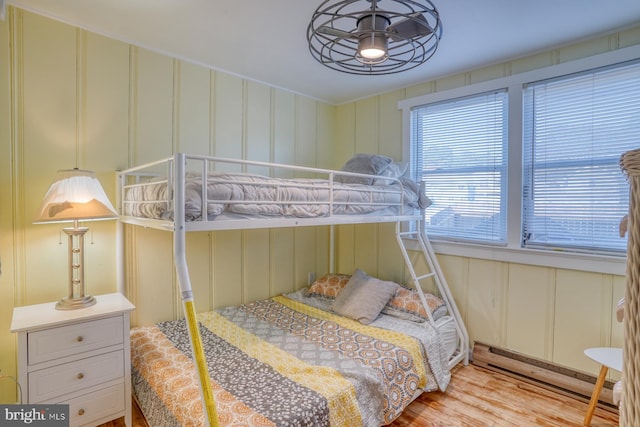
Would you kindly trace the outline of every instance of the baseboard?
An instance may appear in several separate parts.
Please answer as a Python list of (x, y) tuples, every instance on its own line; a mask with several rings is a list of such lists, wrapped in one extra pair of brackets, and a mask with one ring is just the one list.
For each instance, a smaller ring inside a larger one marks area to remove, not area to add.
[[(591, 396), (597, 377), (590, 374), (565, 367), (526, 355), (477, 342), (475, 341), (472, 356), (472, 363), (490, 370), (502, 373), (562, 394), (588, 402)], [(617, 413), (619, 409), (613, 403), (612, 382), (607, 380), (601, 392), (598, 406)]]

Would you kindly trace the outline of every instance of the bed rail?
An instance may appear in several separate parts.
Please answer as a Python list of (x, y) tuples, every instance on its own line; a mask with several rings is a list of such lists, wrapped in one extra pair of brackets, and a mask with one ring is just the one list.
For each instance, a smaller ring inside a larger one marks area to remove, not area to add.
[[(185, 231), (200, 231), (329, 225), (336, 224), (375, 223), (420, 218), (420, 210), (407, 204), (408, 190), (401, 179), (325, 169), (266, 162), (184, 154), (179, 153), (174, 156), (124, 170), (118, 173), (117, 207), (121, 222), (172, 231), (175, 227), (174, 220), (175, 204), (174, 197), (177, 190), (189, 197), (197, 194), (198, 200), (187, 199), (188, 208), (185, 214)], [(234, 193), (238, 188), (248, 188), (256, 193), (258, 200), (249, 200)], [(371, 182), (382, 182), (388, 185), (352, 185), (340, 183), (341, 179), (360, 180)], [(328, 196), (322, 199), (298, 198), (303, 194), (311, 193)], [(184, 173), (176, 173), (176, 163), (178, 156), (185, 165)], [(217, 198), (215, 194), (224, 193), (226, 185), (233, 186), (224, 197)], [(247, 221), (249, 214), (252, 210), (269, 213), (253, 216)], [(287, 215), (281, 216), (270, 213), (287, 209)], [(144, 200), (134, 200), (133, 195), (144, 196)], [(360, 200), (355, 200), (347, 191), (357, 195)], [(267, 200), (266, 193), (271, 193), (275, 198)], [(231, 184), (228, 180), (229, 175), (235, 179)]]

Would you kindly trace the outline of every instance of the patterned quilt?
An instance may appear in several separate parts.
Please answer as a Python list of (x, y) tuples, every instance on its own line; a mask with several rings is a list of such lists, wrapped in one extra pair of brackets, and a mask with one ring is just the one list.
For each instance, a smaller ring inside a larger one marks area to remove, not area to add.
[[(449, 379), (435, 378), (427, 362), (426, 351), (420, 340), (400, 332), (360, 323), (283, 296), (240, 306), (199, 314), (198, 318), (220, 425), (249, 426), (376, 426), (391, 423), (411, 401), (417, 390), (445, 386)], [(134, 328), (131, 333), (132, 371), (134, 393), (151, 426), (205, 426), (197, 377), (192, 360), (188, 332), (184, 321), (168, 321), (149, 327)]]

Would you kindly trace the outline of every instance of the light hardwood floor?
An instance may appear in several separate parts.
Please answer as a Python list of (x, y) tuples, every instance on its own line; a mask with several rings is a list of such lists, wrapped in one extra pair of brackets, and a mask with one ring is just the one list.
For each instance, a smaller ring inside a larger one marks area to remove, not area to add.
[[(571, 398), (547, 390), (471, 364), (454, 368), (452, 381), (445, 392), (424, 393), (409, 406), (404, 412), (391, 426), (396, 427), (406, 426), (427, 427), (502, 427), (558, 427), (581, 426), (587, 407), (587, 402)], [(597, 407), (591, 425), (593, 427), (618, 426), (618, 414)], [(134, 402), (133, 427), (148, 427)], [(120, 419), (99, 427), (124, 427), (124, 420)]]

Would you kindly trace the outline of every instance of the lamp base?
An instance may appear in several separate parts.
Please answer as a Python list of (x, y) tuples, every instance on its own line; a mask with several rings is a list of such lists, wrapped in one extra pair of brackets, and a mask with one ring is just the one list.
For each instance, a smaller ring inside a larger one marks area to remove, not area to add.
[(71, 310), (84, 308), (89, 307), (96, 304), (96, 299), (92, 296), (86, 296), (82, 298), (70, 298), (66, 297), (57, 302), (55, 308), (58, 310)]

